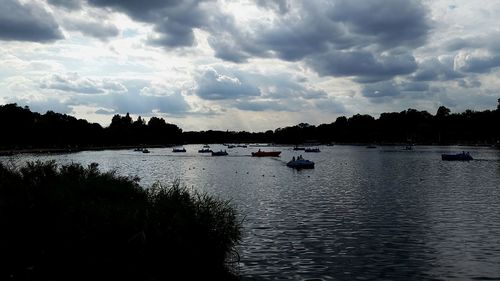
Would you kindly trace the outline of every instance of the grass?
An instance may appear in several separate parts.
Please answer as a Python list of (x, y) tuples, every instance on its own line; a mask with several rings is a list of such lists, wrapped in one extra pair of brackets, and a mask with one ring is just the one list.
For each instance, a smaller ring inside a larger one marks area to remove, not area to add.
[(96, 163), (83, 168), (80, 164), (72, 164), (58, 167), (54, 162), (31, 162), (18, 170), (0, 165), (0, 280), (200, 280), (233, 280), (238, 279), (229, 260), (234, 256), (234, 249), (241, 239), (241, 226), (235, 210), (228, 201), (220, 200), (206, 194), (189, 191), (176, 182), (169, 188), (157, 183), (147, 190), (138, 185), (138, 179), (123, 177), (111, 172), (100, 172)]

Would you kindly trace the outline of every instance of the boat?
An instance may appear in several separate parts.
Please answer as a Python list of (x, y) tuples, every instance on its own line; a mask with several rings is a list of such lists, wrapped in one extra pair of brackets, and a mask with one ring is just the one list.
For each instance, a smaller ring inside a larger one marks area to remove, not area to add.
[(302, 150), (305, 150), (305, 147), (300, 147), (296, 146), (292, 149), (296, 151)]
[(142, 149), (142, 153), (150, 153), (150, 152), (147, 148), (143, 148), (145, 149)]
[(468, 161), (473, 160), (472, 156), (468, 153), (470, 152), (460, 152), (462, 153), (454, 154), (442, 154), (441, 156), (443, 161)]
[(371, 149), (378, 148), (374, 145), (370, 145), (366, 146), (366, 148)]
[(307, 148), (303, 151), (308, 152), (320, 152), (320, 149), (318, 148)]
[(408, 151), (413, 150), (413, 146), (412, 145), (408, 145), (404, 147), (403, 150), (407, 150)]
[(237, 147), (243, 148), (247, 148), (247, 145), (237, 145)]
[(198, 150), (198, 153), (212, 153), (212, 149), (211, 151), (210, 146), (206, 145), (204, 145), (202, 149)]
[(181, 152), (186, 152), (186, 149), (184, 148), (175, 148), (171, 151), (176, 153)]
[(261, 151), (259, 148), (259, 151), (251, 153), (253, 157), (278, 157), (280, 155), (281, 151)]
[(229, 154), (224, 150), (225, 151), (219, 150), (221, 151), (213, 152), (210, 154), (213, 156), (226, 156)]
[(237, 147), (234, 145), (227, 145), (228, 150), (229, 149)]
[(285, 165), (289, 166), (288, 167), (296, 169), (313, 169), (315, 164), (313, 161), (303, 159), (300, 155), (296, 160), (295, 157)]
[(134, 151), (137, 152), (141, 152), (145, 149), (141, 148), (135, 148)]

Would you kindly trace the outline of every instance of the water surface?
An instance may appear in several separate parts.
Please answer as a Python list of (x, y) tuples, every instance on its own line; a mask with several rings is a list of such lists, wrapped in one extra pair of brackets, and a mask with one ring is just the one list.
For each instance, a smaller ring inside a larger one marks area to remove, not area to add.
[[(103, 170), (115, 170), (121, 175), (140, 176), (142, 185), (148, 186), (157, 181), (169, 184), (175, 179), (192, 188), (231, 200), (244, 220), (244, 240), (239, 248), (241, 262), (238, 268), (244, 280), (398, 280), (500, 280), (500, 151), (488, 148), (468, 147), (417, 147), (410, 152), (398, 147), (379, 147), (371, 150), (361, 146), (344, 146), (320, 147), (321, 153), (296, 152), (289, 147), (273, 147), (283, 152), (279, 158), (256, 158), (248, 156), (258, 148), (242, 148), (228, 149), (228, 157), (214, 157), (196, 152), (202, 145), (187, 145), (187, 153), (174, 153), (165, 148), (151, 149), (150, 155), (126, 150), (85, 152), (55, 155), (19, 155), (0, 158), (2, 162), (17, 165), (28, 160), (55, 160), (59, 163), (75, 162), (85, 164), (97, 162)], [(297, 171), (286, 167), (285, 162), (300, 154), (316, 163), (316, 169)], [(440, 153), (469, 151), (476, 160), (468, 162), (441, 162)], [(223, 146), (211, 146), (216, 150)]]

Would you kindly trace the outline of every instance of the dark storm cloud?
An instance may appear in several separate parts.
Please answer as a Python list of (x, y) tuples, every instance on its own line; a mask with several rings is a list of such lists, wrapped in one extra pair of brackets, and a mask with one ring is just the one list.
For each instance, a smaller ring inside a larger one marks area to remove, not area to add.
[(471, 36), (454, 38), (444, 43), (445, 50), (450, 51), (471, 50), (480, 49), (487, 50), (492, 53), (500, 53), (500, 31), (495, 31), (491, 32), (477, 36)]
[(261, 95), (259, 88), (247, 82), (245, 77), (233, 73), (227, 74), (222, 74), (213, 69), (207, 69), (196, 77), (197, 88), (196, 93), (200, 98), (208, 100), (214, 100), (235, 99), (240, 97), (257, 96)]
[(408, 54), (383, 55), (375, 57), (373, 53), (364, 51), (333, 51), (309, 57), (308, 64), (322, 76), (332, 75), (333, 76), (354, 76), (358, 82), (372, 82), (385, 80), (397, 75), (409, 74), (413, 72), (417, 69), (417, 65), (413, 56)]
[(37, 42), (46, 42), (64, 38), (63, 37), (58, 25), (50, 13), (36, 3), (30, 2), (22, 4), (16, 0), (5, 0), (1, 2), (0, 11), (0, 40), (30, 41)]
[(454, 52), (457, 54), (458, 62), (455, 69), (463, 73), (489, 73), (493, 69), (500, 66), (500, 32), (495, 31), (477, 36), (473, 36), (454, 38), (444, 43), (445, 49), (450, 52)]
[(332, 98), (328, 98), (326, 99), (321, 99), (314, 102), (315, 106), (319, 109), (325, 112), (334, 113), (345, 113), (346, 109), (342, 103)]
[[(244, 71), (221, 66), (215, 66), (214, 68), (208, 69), (197, 75), (196, 79), (197, 85), (196, 94), (200, 97), (207, 100), (227, 100), (252, 101), (265, 99), (274, 101), (283, 100), (294, 100), (298, 102), (308, 100), (321, 99), (327, 97), (326, 91), (316, 89), (305, 84), (301, 77), (296, 77), (289, 73), (265, 73)], [(259, 108), (263, 105), (251, 103), (253, 104), (244, 104), (245, 107), (254, 106)]]
[(351, 32), (369, 37), (375, 42), (385, 48), (392, 48), (395, 46), (419, 46), (425, 43), (430, 27), (427, 18), (427, 10), (421, 2), (416, 0), (405, 1), (395, 0), (369, 1), (363, 0), (336, 0), (332, 11), (329, 15), (332, 20), (344, 23)]
[(454, 68), (454, 57), (448, 56), (440, 59), (434, 58), (427, 59), (419, 63), (418, 70), (412, 75), (412, 79), (416, 81), (444, 81), (458, 79), (464, 77), (463, 73), (457, 72)]
[(407, 82), (400, 85), (400, 87), (401, 91), (410, 92), (425, 92), (429, 91), (429, 84), (425, 82)]
[(478, 77), (474, 76), (469, 76), (469, 77), (462, 79), (458, 80), (458, 85), (463, 88), (478, 88), (482, 85)]
[(500, 55), (480, 56), (476, 56), (470, 55), (465, 61), (459, 68), (461, 72), (484, 73), (489, 73), (492, 69), (500, 66)]
[(204, 10), (200, 3), (203, 1), (193, 0), (186, 0), (182, 1), (178, 0), (171, 1), (157, 0), (144, 1), (128, 0), (88, 0), (87, 2), (92, 5), (97, 7), (110, 8), (117, 11), (125, 13), (135, 20), (148, 23), (153, 24), (154, 30), (160, 34), (159, 38), (151, 38), (150, 43), (167, 47), (174, 47), (191, 46), (195, 43), (193, 29), (206, 27), (211, 17), (210, 10)]
[(362, 94), (364, 96), (371, 99), (373, 101), (379, 100), (380, 101), (386, 100), (388, 98), (394, 99), (411, 95), (411, 96), (416, 97), (421, 96), (427, 94), (431, 91), (428, 82), (418, 82), (407, 80), (400, 81), (396, 82), (393, 80), (387, 80), (378, 82), (365, 84), (363, 85)]
[(311, 1), (293, 2), (288, 12), (280, 15), (269, 25), (261, 24), (252, 31), (238, 29), (230, 30), (230, 35), (220, 36), (213, 34), (209, 39), (209, 44), (215, 51), (215, 55), (221, 59), (236, 62), (245, 62), (252, 57), (275, 57), (289, 61), (304, 61), (320, 75), (339, 76), (350, 76), (361, 82), (370, 82), (389, 79), (395, 76), (410, 74), (418, 68), (412, 53), (413, 49), (425, 43), (431, 26), (426, 7), (419, 1), (401, 1), (395, 0), (371, 1), (360, 1), (335, 0), (337, 1)]
[(401, 95), (401, 91), (398, 88), (394, 83), (393, 81), (384, 81), (380, 82), (368, 84), (365, 84), (362, 91), (363, 96), (370, 98), (393, 97), (395, 97)]
[[(148, 39), (149, 43), (169, 48), (193, 46), (196, 40), (193, 30), (198, 28), (208, 32), (208, 42), (217, 57), (224, 60), (243, 64), (253, 57), (268, 58), (277, 58), (288, 61), (305, 61), (310, 67), (321, 75), (352, 77), (361, 82), (370, 82), (390, 79), (395, 76), (409, 74), (416, 70), (416, 64), (412, 54), (412, 49), (425, 43), (431, 26), (425, 6), (418, 0), (401, 1), (395, 0), (366, 1), (358, 0), (310, 1), (292, 1), (282, 0), (268, 1), (254, 0), (259, 7), (275, 12), (276, 16), (272, 21), (256, 23), (248, 26), (239, 26), (233, 15), (225, 14), (214, 2), (201, 0), (173, 1), (154, 0), (146, 1), (122, 0), (86, 0), (91, 5), (125, 13), (135, 20), (151, 24), (157, 33)], [(90, 26), (80, 26), (96, 37), (109, 35), (114, 30), (103, 30), (104, 34), (98, 33)], [(53, 3), (62, 1), (52, 0)]]

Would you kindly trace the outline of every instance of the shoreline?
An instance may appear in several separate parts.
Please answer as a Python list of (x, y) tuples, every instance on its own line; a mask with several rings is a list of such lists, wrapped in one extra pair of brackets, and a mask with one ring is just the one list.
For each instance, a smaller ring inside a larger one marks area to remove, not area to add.
[[(138, 147), (151, 148), (166, 148), (174, 146), (176, 144), (170, 144), (168, 145), (132, 145), (106, 146), (86, 147), (64, 148), (33, 148), (11, 149), (0, 149), (0, 156), (11, 156), (19, 154), (50, 154), (73, 153), (85, 151), (119, 150), (134, 149)], [(459, 146), (482, 147), (500, 148), (498, 145), (492, 144), (462, 144), (414, 144), (411, 146)], [(404, 143), (336, 143), (331, 146), (339, 145), (362, 146), (372, 145), (384, 147), (385, 146), (404, 146), (409, 145)], [(269, 144), (265, 147), (288, 146), (293, 147), (297, 144)], [(329, 144), (301, 144), (300, 146), (326, 146)], [(192, 145), (193, 143), (188, 143)]]
[(84, 151), (94, 151), (113, 150), (117, 150), (134, 149), (138, 147), (157, 148), (164, 148), (172, 146), (170, 145), (127, 145), (125, 146), (107, 146), (87, 147), (65, 148), (34, 148), (12, 149), (0, 149), (0, 156), (10, 156), (20, 154), (49, 154), (70, 153), (74, 153)]

